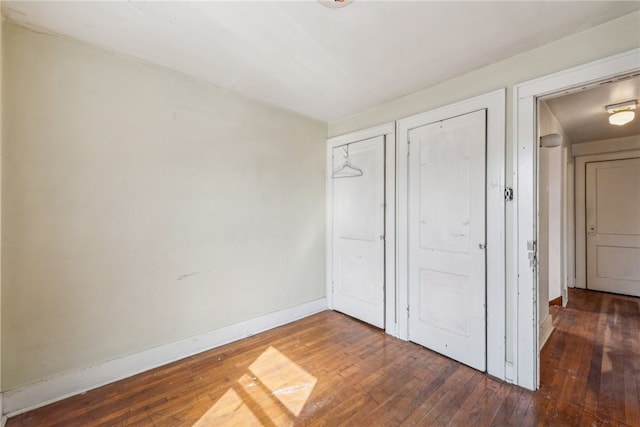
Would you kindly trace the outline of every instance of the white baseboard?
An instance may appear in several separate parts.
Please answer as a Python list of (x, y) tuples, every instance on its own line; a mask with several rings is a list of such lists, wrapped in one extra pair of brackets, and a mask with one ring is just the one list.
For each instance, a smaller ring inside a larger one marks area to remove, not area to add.
[(301, 305), (269, 314), (171, 343), (113, 360), (91, 367), (82, 369), (28, 385), (22, 388), (4, 392), (4, 410), (6, 415), (10, 417), (131, 376), (247, 337), (300, 319), (327, 309), (326, 297)]
[(4, 414), (3, 397), (4, 399), (3, 393), (0, 392), (0, 427), (4, 427), (6, 423), (7, 419), (7, 418)]
[(550, 313), (545, 319), (540, 326), (540, 344), (539, 348), (542, 349), (546, 343), (550, 336), (553, 330), (552, 317)]

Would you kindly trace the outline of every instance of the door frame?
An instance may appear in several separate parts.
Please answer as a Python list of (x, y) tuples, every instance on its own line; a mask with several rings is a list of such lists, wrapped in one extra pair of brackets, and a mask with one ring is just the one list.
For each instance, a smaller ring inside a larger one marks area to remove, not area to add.
[(409, 312), (408, 249), (408, 195), (409, 151), (408, 134), (411, 129), (432, 123), (483, 109), (487, 110), (486, 167), (486, 290), (487, 352), (486, 359), (487, 373), (500, 379), (505, 380), (505, 329), (506, 325), (505, 314), (506, 291), (505, 284), (505, 202), (504, 198), (505, 182), (505, 131), (506, 89), (500, 89), (493, 92), (402, 119), (397, 121), (398, 150), (397, 154), (398, 164), (398, 201), (398, 284), (398, 337), (407, 341), (409, 333), (408, 316)]
[(382, 125), (333, 137), (327, 139), (326, 153), (326, 291), (328, 308), (333, 310), (333, 244), (332, 240), (333, 232), (333, 205), (332, 152), (334, 148), (353, 143), (377, 137), (382, 136), (385, 145), (384, 158), (384, 174), (385, 214), (384, 275), (385, 289), (384, 293), (385, 319), (385, 332), (397, 337), (396, 304), (397, 299), (396, 272), (396, 194), (396, 156), (395, 124), (391, 122)]
[(530, 263), (529, 257), (537, 256), (535, 245), (536, 238), (537, 150), (537, 101), (540, 97), (564, 91), (570, 92), (615, 77), (640, 71), (640, 49), (634, 49), (626, 52), (516, 85), (513, 89), (513, 156), (516, 215), (513, 232), (517, 252), (512, 265), (513, 276), (509, 279), (516, 285), (517, 310), (514, 367), (515, 383), (531, 390), (536, 390), (540, 384), (539, 372), (540, 368), (538, 313), (538, 287), (536, 261)]
[(611, 152), (575, 157), (576, 191), (575, 197), (576, 203), (576, 217), (575, 221), (576, 227), (576, 275), (575, 286), (578, 288), (587, 289), (587, 256), (586, 235), (587, 231), (586, 220), (586, 167), (587, 163), (603, 161), (632, 159), (635, 158), (640, 158), (640, 150), (632, 150), (628, 151)]

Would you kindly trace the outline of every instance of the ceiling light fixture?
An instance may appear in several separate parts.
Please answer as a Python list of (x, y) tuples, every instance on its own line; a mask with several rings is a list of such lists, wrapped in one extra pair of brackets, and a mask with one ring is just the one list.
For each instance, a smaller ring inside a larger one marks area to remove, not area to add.
[(633, 111), (636, 107), (637, 102), (634, 100), (616, 104), (606, 106), (606, 109), (610, 115), (609, 118), (609, 124), (621, 126), (626, 124), (632, 121), (635, 117), (635, 112)]
[(350, 4), (353, 0), (318, 0), (318, 2), (327, 7), (332, 8), (341, 8), (346, 6)]

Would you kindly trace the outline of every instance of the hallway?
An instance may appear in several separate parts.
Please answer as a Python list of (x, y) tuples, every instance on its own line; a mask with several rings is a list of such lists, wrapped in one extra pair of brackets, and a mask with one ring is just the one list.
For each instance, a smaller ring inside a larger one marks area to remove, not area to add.
[(558, 306), (551, 306), (555, 329), (541, 355), (541, 387), (534, 399), (538, 419), (547, 419), (551, 425), (628, 425), (633, 426), (640, 425), (640, 298), (577, 289), (569, 289), (569, 305), (562, 309)]

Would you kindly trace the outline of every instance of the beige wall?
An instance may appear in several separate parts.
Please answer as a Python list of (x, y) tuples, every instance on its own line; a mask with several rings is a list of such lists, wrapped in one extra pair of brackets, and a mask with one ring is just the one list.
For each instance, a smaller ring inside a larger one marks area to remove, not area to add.
[[(550, 301), (562, 296), (563, 282), (566, 276), (564, 271), (565, 257), (564, 248), (566, 244), (565, 233), (565, 213), (567, 195), (563, 192), (567, 178), (566, 174), (567, 166), (563, 161), (566, 151), (570, 149), (572, 142), (545, 102), (539, 102), (538, 135), (558, 134), (562, 135), (562, 146), (550, 148), (538, 148), (539, 155), (538, 160), (539, 166), (538, 177), (539, 201), (538, 210), (539, 214), (538, 233), (539, 238), (538, 249), (547, 251), (544, 258), (540, 252), (538, 262), (539, 267), (538, 272), (540, 290), (539, 295), (539, 301)], [(540, 314), (539, 321), (542, 322), (548, 313), (548, 305), (539, 304)], [(544, 271), (547, 277), (542, 277)], [(543, 168), (547, 172), (543, 175)], [(544, 317), (543, 310), (547, 310)], [(543, 198), (545, 204), (543, 208)]]
[(538, 174), (539, 178), (538, 193), (538, 254), (538, 284), (539, 288), (538, 295), (540, 303), (538, 306), (538, 327), (540, 328), (549, 315), (549, 254), (550, 250), (549, 245), (549, 186), (550, 158), (553, 150), (560, 149), (559, 148), (541, 148), (538, 152)]
[(56, 36), (41, 34), (7, 23), (4, 28), (4, 133), (3, 160), (2, 357), (3, 389), (6, 390), (310, 301), (325, 297), (324, 174), (325, 124), (247, 100), (176, 73), (117, 56)]
[[(486, 67), (360, 113), (329, 123), (329, 136), (335, 136), (395, 120), (446, 105), (501, 88), (507, 88), (506, 155), (506, 185), (511, 187), (513, 182), (512, 121), (512, 107), (513, 85), (629, 50), (640, 47), (640, 39), (638, 31), (639, 11), (623, 17), (506, 60)], [(507, 361), (513, 361), (514, 352), (515, 302), (515, 287), (514, 274), (512, 270), (514, 251), (513, 221), (514, 215), (513, 204), (507, 204), (506, 219), (507, 305), (506, 309), (507, 321)]]

